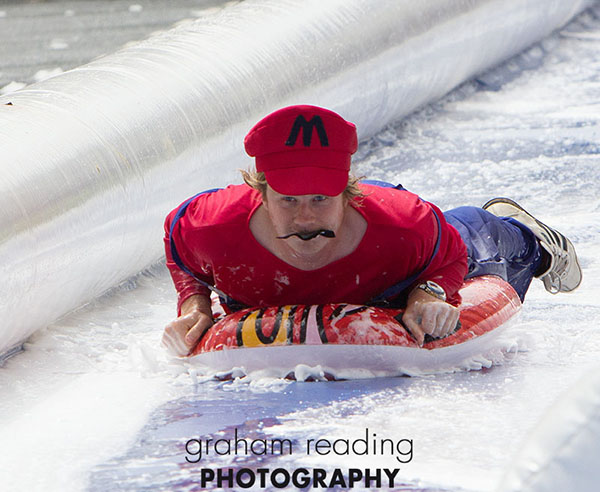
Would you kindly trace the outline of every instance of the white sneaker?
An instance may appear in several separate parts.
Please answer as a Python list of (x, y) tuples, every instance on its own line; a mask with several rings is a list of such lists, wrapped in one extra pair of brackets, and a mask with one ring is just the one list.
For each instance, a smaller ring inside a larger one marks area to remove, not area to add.
[(549, 227), (538, 220), (513, 201), (506, 198), (496, 198), (487, 202), (482, 208), (499, 217), (511, 217), (528, 227), (538, 239), (541, 246), (549, 255), (549, 266), (543, 273), (536, 275), (542, 280), (547, 291), (553, 294), (573, 291), (581, 284), (582, 274), (574, 246), (571, 241), (559, 232)]

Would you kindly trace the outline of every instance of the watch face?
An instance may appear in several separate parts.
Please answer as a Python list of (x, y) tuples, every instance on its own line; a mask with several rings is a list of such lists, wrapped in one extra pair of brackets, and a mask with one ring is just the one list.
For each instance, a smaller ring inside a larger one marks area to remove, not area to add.
[(444, 290), (436, 283), (432, 281), (427, 281), (426, 283), (429, 288), (434, 292), (437, 294), (444, 294)]
[(425, 284), (426, 288), (425, 290), (430, 292), (433, 295), (443, 300), (446, 300), (446, 294), (443, 288), (436, 283), (432, 281), (427, 281)]

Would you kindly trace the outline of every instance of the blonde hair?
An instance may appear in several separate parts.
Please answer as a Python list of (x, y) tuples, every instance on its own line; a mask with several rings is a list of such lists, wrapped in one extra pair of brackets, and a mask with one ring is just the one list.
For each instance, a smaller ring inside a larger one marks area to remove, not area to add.
[[(252, 170), (247, 171), (245, 170), (240, 170), (244, 181), (248, 185), (252, 188), (257, 190), (264, 196), (266, 194), (267, 186), (267, 181), (264, 172), (259, 172)], [(356, 199), (360, 200), (364, 195), (358, 184), (361, 178), (358, 178), (349, 173), (347, 185), (343, 192), (344, 198), (350, 201)]]

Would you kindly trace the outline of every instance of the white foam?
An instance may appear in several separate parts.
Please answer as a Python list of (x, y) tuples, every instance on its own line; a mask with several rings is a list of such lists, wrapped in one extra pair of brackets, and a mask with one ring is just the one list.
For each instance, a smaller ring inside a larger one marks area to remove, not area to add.
[[(14, 491), (48, 490), (69, 492), (84, 490), (90, 468), (125, 450), (146, 421), (151, 411), (169, 395), (167, 382), (143, 378), (135, 374), (127, 373), (98, 374), (86, 373), (66, 381), (62, 378), (61, 385), (48, 394), (39, 393), (24, 411), (20, 411), (9, 419), (3, 418), (0, 430), (0, 463), (0, 483), (3, 489)], [(26, 468), (35, 467), (35, 472), (24, 473)]]

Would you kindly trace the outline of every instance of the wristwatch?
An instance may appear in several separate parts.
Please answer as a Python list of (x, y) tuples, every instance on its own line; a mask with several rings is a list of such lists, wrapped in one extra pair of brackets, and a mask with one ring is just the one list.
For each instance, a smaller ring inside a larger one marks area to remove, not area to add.
[(420, 289), (433, 296), (443, 301), (446, 301), (447, 297), (445, 292), (443, 288), (435, 282), (429, 280), (419, 285), (415, 288)]

